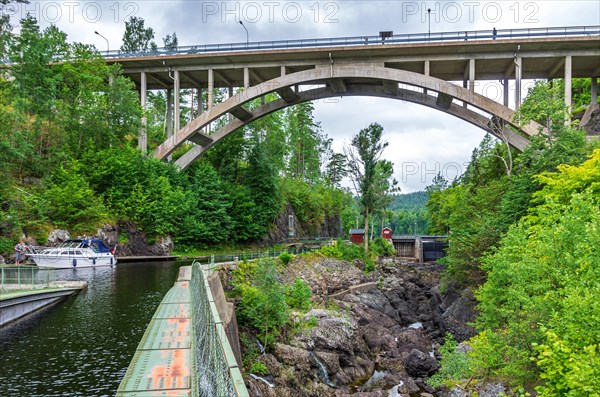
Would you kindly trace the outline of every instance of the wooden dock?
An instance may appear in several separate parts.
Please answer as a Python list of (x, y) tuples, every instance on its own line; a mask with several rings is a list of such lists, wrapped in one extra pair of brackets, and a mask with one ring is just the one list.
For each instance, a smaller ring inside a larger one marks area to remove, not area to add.
[(178, 256), (128, 256), (124, 257), (117, 257), (117, 263), (124, 263), (143, 262), (147, 262), (170, 261), (174, 261), (178, 259)]

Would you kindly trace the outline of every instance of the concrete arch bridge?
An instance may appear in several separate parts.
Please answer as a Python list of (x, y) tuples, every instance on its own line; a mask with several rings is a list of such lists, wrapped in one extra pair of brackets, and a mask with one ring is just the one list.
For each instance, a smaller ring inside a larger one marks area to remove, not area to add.
[[(147, 89), (163, 89), (167, 91), (168, 138), (153, 152), (156, 157), (165, 159), (181, 145), (191, 142), (196, 144), (175, 163), (184, 169), (220, 140), (251, 122), (277, 110), (303, 102), (335, 97), (356, 96), (371, 96), (395, 99), (419, 104), (450, 114), (487, 131), (519, 150), (524, 148), (532, 135), (545, 132), (545, 128), (533, 122), (522, 125), (514, 114), (521, 102), (522, 79), (547, 79), (562, 78), (565, 82), (565, 104), (571, 105), (571, 80), (574, 76), (591, 78), (592, 104), (597, 103), (597, 77), (600, 73), (600, 26), (538, 29), (484, 31), (439, 33), (434, 36), (404, 35), (385, 35), (370, 37), (309, 40), (304, 42), (268, 42), (222, 45), (215, 49), (209, 46), (184, 47), (176, 52), (161, 51), (151, 54), (121, 54), (115, 57), (108, 53), (107, 62), (121, 62), (125, 74), (131, 77), (139, 87), (142, 106), (146, 106)], [(183, 127), (179, 126), (179, 91), (184, 88), (193, 88), (198, 98), (195, 118)], [(475, 92), (475, 84), (480, 81), (501, 81), (503, 89), (502, 103)], [(215, 105), (213, 98), (214, 88), (228, 88), (229, 98)], [(224, 117), (228, 123), (209, 135), (204, 133), (212, 123)], [(145, 130), (143, 126), (139, 136), (139, 148), (146, 150)], [(262, 99), (261, 106), (251, 109), (246, 106), (258, 97)], [(268, 93), (277, 93), (276, 99), (266, 103), (265, 98)], [(508, 108), (511, 89), (514, 96), (514, 109)], [(207, 94), (206, 104), (201, 100), (204, 89)]]

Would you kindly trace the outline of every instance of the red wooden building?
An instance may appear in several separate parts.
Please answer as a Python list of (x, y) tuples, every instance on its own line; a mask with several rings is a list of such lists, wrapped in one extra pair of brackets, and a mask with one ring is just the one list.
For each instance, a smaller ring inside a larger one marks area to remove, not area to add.
[(364, 242), (364, 229), (350, 229), (350, 241), (356, 244), (363, 244)]
[(392, 231), (390, 228), (386, 227), (384, 228), (383, 228), (381, 236), (384, 239), (391, 240), (392, 238)]

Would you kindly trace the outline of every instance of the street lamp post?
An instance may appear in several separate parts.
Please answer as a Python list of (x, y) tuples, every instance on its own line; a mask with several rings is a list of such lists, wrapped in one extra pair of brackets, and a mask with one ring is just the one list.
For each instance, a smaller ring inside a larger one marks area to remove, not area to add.
[(431, 17), (430, 19), (431, 9), (429, 8), (427, 9), (428, 15), (428, 42), (430, 42), (430, 21)]
[(94, 31), (95, 34), (101, 37), (106, 41), (107, 45), (107, 56), (109, 55), (110, 49), (109, 43), (108, 39), (101, 34), (97, 31)]
[(243, 23), (244, 22), (240, 20), (239, 23), (244, 29), (246, 33), (246, 49), (248, 49), (249, 39), (249, 33), (247, 29)]

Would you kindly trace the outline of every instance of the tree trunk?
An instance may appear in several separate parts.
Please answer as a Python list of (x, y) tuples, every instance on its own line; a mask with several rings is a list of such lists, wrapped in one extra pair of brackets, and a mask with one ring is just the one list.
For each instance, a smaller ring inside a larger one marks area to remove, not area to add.
[(369, 227), (369, 210), (368, 206), (366, 207), (365, 208), (365, 222), (364, 239), (364, 243), (365, 253), (368, 254), (369, 244), (369, 233), (368, 235)]

